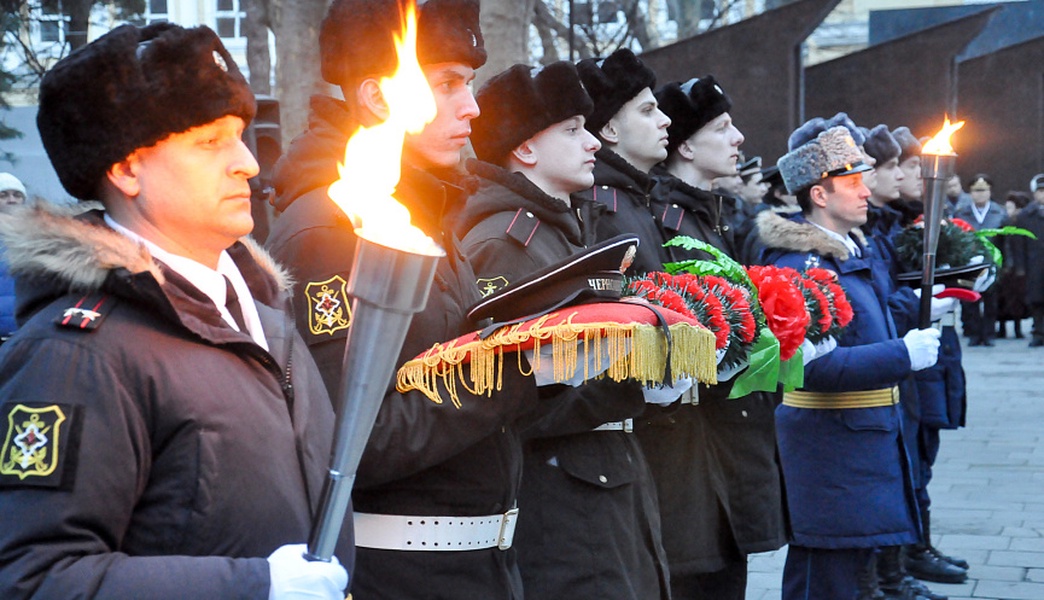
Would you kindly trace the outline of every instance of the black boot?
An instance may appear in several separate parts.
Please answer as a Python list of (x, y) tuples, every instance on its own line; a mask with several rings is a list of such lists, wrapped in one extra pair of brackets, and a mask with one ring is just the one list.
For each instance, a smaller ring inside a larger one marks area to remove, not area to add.
[[(962, 558), (949, 556), (944, 554), (933, 545), (931, 541), (931, 514), (929, 509), (920, 510), (924, 534), (924, 544), (932, 554), (941, 560), (966, 571), (970, 568), (967, 561)], [(910, 570), (908, 565), (908, 571)]]
[(869, 562), (863, 570), (859, 573), (858, 580), (858, 588), (856, 600), (886, 600), (884, 595), (878, 586), (877, 563), (876, 553), (871, 553)]
[(948, 600), (948, 597), (931, 592), (926, 586), (909, 575), (903, 567), (903, 548), (899, 546), (882, 547), (878, 554), (878, 566), (879, 586), (887, 600)]

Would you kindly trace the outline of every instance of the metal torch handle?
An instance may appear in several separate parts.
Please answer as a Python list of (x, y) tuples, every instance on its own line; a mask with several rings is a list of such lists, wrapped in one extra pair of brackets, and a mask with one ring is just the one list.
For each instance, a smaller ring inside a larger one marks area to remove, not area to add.
[(346, 342), (340, 391), (337, 400), (337, 421), (333, 453), (305, 556), (309, 560), (330, 561), (345, 519), (358, 466), (392, 376), (413, 315), (425, 306), (438, 259), (443, 255), (421, 255), (381, 246), (360, 236), (347, 289), (353, 299), (351, 324)]

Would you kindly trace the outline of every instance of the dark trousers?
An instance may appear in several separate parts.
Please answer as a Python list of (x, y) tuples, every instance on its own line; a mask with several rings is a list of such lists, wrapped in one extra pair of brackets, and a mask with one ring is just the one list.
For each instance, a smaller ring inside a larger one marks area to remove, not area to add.
[(793, 544), (789, 546), (783, 575), (782, 600), (854, 600), (858, 595), (860, 574), (864, 572), (873, 556), (874, 548), (840, 549), (822, 549), (797, 546)]
[(671, 573), (670, 584), (673, 600), (744, 600), (747, 583), (747, 562), (745, 558), (739, 561), (731, 563), (725, 568), (719, 571), (708, 573), (682, 574)]
[(987, 341), (995, 337), (996, 329), (998, 300), (997, 291), (992, 288), (982, 293), (981, 301), (973, 302), (962, 302), (962, 322), (965, 335), (971, 339), (973, 343)]
[(1044, 339), (1044, 303), (1033, 303), (1030, 307), (1032, 319), (1032, 337), (1039, 339)]

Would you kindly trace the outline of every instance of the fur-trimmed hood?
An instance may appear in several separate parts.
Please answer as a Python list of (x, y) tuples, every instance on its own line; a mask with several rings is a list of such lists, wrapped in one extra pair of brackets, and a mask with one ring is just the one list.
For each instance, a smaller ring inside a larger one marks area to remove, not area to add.
[[(848, 260), (850, 254), (844, 243), (828, 235), (820, 228), (810, 223), (801, 216), (786, 218), (773, 211), (763, 211), (755, 218), (759, 239), (765, 248), (777, 248), (789, 251), (804, 252), (814, 252), (822, 256), (842, 261)], [(865, 238), (858, 228), (852, 231), (860, 245), (865, 246)]]
[[(18, 307), (41, 302), (71, 292), (89, 293), (109, 290), (110, 278), (120, 273), (151, 276), (161, 287), (167, 278), (163, 269), (153, 258), (146, 247), (106, 226), (102, 218), (102, 211), (85, 204), (63, 206), (41, 204), (34, 206), (26, 206), (0, 213), (0, 241), (3, 245), (3, 254), (12, 275), (19, 279), (33, 281), (32, 285), (20, 285)], [(259, 302), (272, 293), (289, 290), (292, 283), (288, 274), (259, 246), (250, 238), (243, 238), (231, 250), (242, 271), (243, 257), (249, 257), (256, 265), (253, 269), (266, 280), (260, 287), (244, 272)]]

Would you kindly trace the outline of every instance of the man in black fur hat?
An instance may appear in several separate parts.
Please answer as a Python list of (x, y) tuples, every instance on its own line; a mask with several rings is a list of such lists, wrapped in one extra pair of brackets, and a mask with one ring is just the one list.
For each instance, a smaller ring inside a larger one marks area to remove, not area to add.
[(662, 248), (663, 234), (650, 209), (650, 205), (655, 193), (653, 180), (649, 174), (652, 168), (667, 157), (667, 130), (670, 120), (660, 109), (653, 93), (655, 74), (631, 50), (623, 48), (604, 59), (584, 59), (576, 65), (581, 78), (594, 103), (594, 110), (585, 123), (586, 128), (598, 137), (602, 144), (597, 156), (594, 187), (574, 196), (587, 222), (593, 222), (598, 240), (608, 239), (622, 233), (635, 233), (642, 241), (633, 267), (636, 273), (662, 270), (662, 264), (668, 257)]
[[(698, 385), (698, 396), (684, 398), (681, 406), (671, 414), (642, 421), (638, 432), (658, 485), (665, 544), (671, 566), (672, 596), (677, 599), (742, 600), (746, 591), (748, 554), (776, 549), (786, 543), (779, 468), (777, 463), (773, 415), (776, 400), (771, 395), (757, 393), (729, 400), (736, 371), (719, 373), (717, 386)], [(712, 75), (667, 84), (656, 92), (660, 107), (670, 117), (668, 155), (664, 164), (653, 170), (664, 193), (653, 206), (668, 239), (681, 234), (709, 243), (730, 256), (736, 257), (729, 221), (722, 208), (730, 200), (710, 191), (713, 180), (736, 172), (738, 149), (744, 138), (731, 119), (732, 101)], [(705, 258), (704, 252), (670, 248), (673, 260)]]
[[(19, 330), (0, 352), (0, 444), (0, 506), (6, 523), (0, 530), (0, 595), (4, 598), (343, 598), (348, 576), (338, 562), (309, 562), (302, 558), (331, 452), (334, 416), (324, 386), (303, 342), (291, 329), (286, 276), (247, 236), (252, 229), (249, 180), (260, 168), (240, 137), (255, 113), (254, 95), (216, 34), (205, 27), (188, 29), (162, 22), (143, 28), (123, 25), (60, 60), (42, 79), (37, 121), (44, 146), (64, 188), (78, 199), (100, 201), (104, 208), (79, 214), (42, 207), (0, 217), (10, 268), (19, 280)], [(352, 550), (350, 519), (337, 553), (350, 569)]]
[[(419, 391), (399, 393), (391, 380), (354, 484), (357, 561), (351, 590), (359, 598), (471, 598), (510, 600), (522, 598), (522, 586), (511, 544), (521, 470), (521, 444), (515, 421), (535, 407), (530, 401), (537, 393), (532, 378), (523, 377), (516, 369), (505, 369), (503, 385), (489, 397), (458, 388), (460, 406), (434, 403)], [(320, 46), (323, 78), (340, 88), (345, 101), (325, 96), (313, 97), (309, 130), (294, 140), (275, 173), (276, 206), (280, 211), (267, 243), (294, 273), (298, 324), (332, 393), (340, 386), (343, 353), (350, 320), (343, 288), (350, 276), (356, 239), (351, 222), (327, 196), (327, 187), (337, 179), (347, 140), (359, 125), (373, 126), (387, 116), (378, 81), (397, 67), (392, 35), (400, 31), (400, 16), (405, 0), (334, 0), (320, 28)], [(419, 7), (418, 58), (436, 100), (437, 116), (418, 134), (405, 137), (401, 177), (394, 196), (410, 210), (412, 222), (443, 247), (448, 255), (439, 261), (426, 308), (413, 317), (398, 363), (403, 363), (440, 342), (451, 340), (476, 328), (466, 317), (467, 310), (481, 298), (472, 268), (461, 252), (447, 216), (462, 196), (457, 167), (478, 110), (469, 85), (486, 58), (476, 0), (429, 0)], [(425, 540), (442, 546), (433, 552)]]
[[(516, 539), (521, 571), (527, 598), (612, 598), (622, 600), (669, 599), (666, 558), (660, 539), (660, 524), (652, 479), (633, 431), (632, 421), (645, 410), (643, 388), (634, 381), (618, 382), (605, 378), (571, 387), (551, 384), (541, 386), (531, 402), (551, 401), (561, 408), (525, 429), (524, 476), (519, 499), (521, 514)], [(472, 142), (478, 159), (467, 164), (479, 183), (459, 218), (464, 252), (471, 258), (480, 284), (492, 289), (498, 284), (509, 286), (526, 275), (583, 250), (593, 237), (570, 207), (570, 194), (591, 187), (596, 154), (602, 144), (583, 126), (593, 107), (572, 63), (562, 61), (537, 69), (518, 64), (491, 79), (476, 95), (482, 114), (473, 121)], [(650, 391), (650, 401), (670, 402), (683, 392), (678, 381), (674, 392)], [(539, 363), (551, 367), (547, 357)]]

